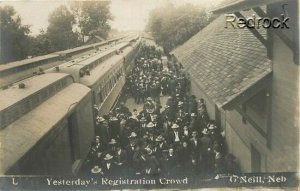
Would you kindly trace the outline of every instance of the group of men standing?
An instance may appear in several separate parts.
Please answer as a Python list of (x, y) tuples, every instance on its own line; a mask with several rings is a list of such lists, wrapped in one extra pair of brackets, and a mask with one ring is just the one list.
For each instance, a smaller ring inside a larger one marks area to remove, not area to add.
[[(116, 108), (106, 115), (97, 117), (96, 136), (95, 141), (92, 143), (90, 152), (85, 164), (88, 173), (97, 174), (107, 176), (128, 176), (140, 174), (145, 175), (161, 175), (165, 176), (182, 175), (188, 176), (201, 175), (207, 175), (211, 173), (233, 173), (239, 171), (236, 159), (233, 155), (227, 154), (224, 142), (224, 135), (221, 129), (209, 118), (204, 99), (197, 100), (195, 96), (190, 94), (189, 90), (190, 82), (186, 75), (178, 64), (169, 62), (164, 66), (161, 60), (161, 53), (153, 46), (143, 45), (139, 54), (135, 62), (135, 66), (131, 74), (128, 75), (126, 85), (128, 96), (134, 96), (136, 103), (144, 103), (142, 111), (138, 112), (135, 108), (132, 112), (122, 102)], [(162, 106), (160, 100), (161, 96), (168, 96), (166, 105)]]

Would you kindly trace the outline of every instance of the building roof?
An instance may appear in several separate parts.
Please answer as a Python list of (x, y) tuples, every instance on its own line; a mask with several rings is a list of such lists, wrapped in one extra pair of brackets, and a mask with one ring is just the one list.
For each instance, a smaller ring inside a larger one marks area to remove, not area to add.
[[(68, 76), (68, 74), (58, 73), (47, 73), (49, 74), (44, 74), (31, 77), (14, 84), (14, 85), (8, 88), (9, 89), (0, 90), (0, 111), (1, 111), (13, 105), (29, 96), (34, 94), (40, 90), (50, 85), (51, 84), (56, 82)], [(17, 85), (21, 83), (24, 83), (26, 87), (23, 89), (19, 89)]]
[(230, 13), (231, 13), (244, 10), (262, 6), (268, 4), (275, 3), (281, 1), (289, 1), (287, 0), (225, 0), (216, 7), (213, 11), (213, 13), (217, 14)]
[[(247, 29), (241, 29), (225, 28), (225, 16), (220, 16), (202, 30), (195, 35), (185, 43), (171, 52), (178, 60), (195, 81), (202, 91), (204, 91), (218, 107), (223, 107), (241, 94), (250, 87), (266, 76), (271, 72), (271, 62), (267, 57), (267, 51), (263, 44)], [(266, 35), (265, 31), (258, 31), (264, 36)]]
[(8, 170), (44, 137), (48, 133), (69, 113), (75, 108), (78, 104), (90, 91), (90, 89), (80, 84), (75, 83), (68, 86), (49, 99), (8, 126), (0, 131), (0, 138), (1, 142), (0, 151), (0, 174), (4, 174)]

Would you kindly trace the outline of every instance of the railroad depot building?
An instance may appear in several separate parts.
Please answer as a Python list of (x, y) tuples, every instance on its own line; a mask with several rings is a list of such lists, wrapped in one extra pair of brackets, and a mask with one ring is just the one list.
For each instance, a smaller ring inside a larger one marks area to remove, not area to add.
[[(213, 12), (219, 16), (206, 27), (182, 45), (170, 53), (184, 68), (190, 75), (192, 83), (192, 94), (205, 99), (209, 115), (224, 130), (228, 151), (238, 158), (243, 172), (265, 172), (288, 171), (294, 172), (298, 170), (299, 148), (299, 70), (298, 37), (299, 33), (298, 6), (298, 1), (294, 0), (286, 1), (272, 1), (264, 0), (260, 1), (236, 0), (227, 4), (223, 4)], [(226, 13), (233, 13), (239, 17), (246, 17), (254, 14), (258, 17), (269, 17), (280, 16), (282, 12), (290, 17), (290, 29), (247, 29), (235, 29), (231, 27), (225, 28), (226, 22)]]

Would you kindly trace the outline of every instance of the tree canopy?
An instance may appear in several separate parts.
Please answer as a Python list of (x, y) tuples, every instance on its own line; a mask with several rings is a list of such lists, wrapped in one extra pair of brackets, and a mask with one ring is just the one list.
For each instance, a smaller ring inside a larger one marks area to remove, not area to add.
[(78, 26), (80, 30), (82, 37), (86, 36), (95, 35), (99, 35), (104, 38), (107, 38), (109, 32), (111, 28), (109, 22), (113, 20), (113, 17), (110, 11), (110, 1), (86, 1), (84, 2), (76, 1), (71, 3), (71, 9), (78, 23)]
[(30, 36), (30, 26), (22, 25), (20, 16), (16, 12), (12, 6), (0, 6), (0, 40), (1, 44), (0, 51), (0, 64), (22, 59), (26, 58), (28, 56), (35, 56), (47, 54), (53, 52), (76, 47), (82, 45), (86, 36), (98, 35), (106, 39), (111, 29), (110, 22), (114, 19), (110, 11), (110, 1), (73, 1), (66, 5), (62, 5), (49, 14), (48, 18), (49, 24), (46, 31), (41, 30), (40, 34), (36, 36)]
[(26, 57), (28, 53), (28, 49), (27, 48), (29, 40), (28, 35), (30, 31), (29, 26), (25, 25), (22, 25), (20, 16), (18, 15), (17, 14), (13, 7), (9, 6), (5, 6), (1, 7), (0, 5), (0, 40), (1, 44), (0, 51), (0, 63), (4, 63), (12, 61), (26, 58)]
[(73, 27), (76, 22), (74, 16), (64, 4), (53, 11), (48, 17), (49, 25), (47, 29), (47, 33), (49, 37), (49, 39), (51, 43), (51, 47), (53, 51), (68, 49), (76, 46), (78, 42), (78, 38), (77, 34), (73, 31)]
[(212, 18), (210, 16), (205, 10), (190, 4), (187, 4), (182, 6), (176, 7), (171, 4), (170, 3), (167, 7), (157, 8), (151, 11), (149, 20), (147, 26), (147, 31), (151, 32), (157, 44), (162, 46), (167, 54), (177, 46), (182, 44), (198, 32), (208, 24)]

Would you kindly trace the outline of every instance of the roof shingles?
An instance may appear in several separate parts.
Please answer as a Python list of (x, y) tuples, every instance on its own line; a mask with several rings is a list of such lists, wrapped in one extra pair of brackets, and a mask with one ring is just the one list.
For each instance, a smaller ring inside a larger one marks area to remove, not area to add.
[[(267, 56), (267, 50), (255, 36), (247, 29), (241, 29), (225, 28), (225, 16), (221, 16), (215, 20), (185, 43), (171, 52), (182, 64), (186, 71), (190, 73), (191, 77), (194, 78), (199, 87), (216, 103), (218, 107), (221, 107), (242, 93), (251, 86), (270, 73), (271, 73), (271, 63)], [(264, 36), (266, 35), (265, 31), (259, 30), (260, 34)]]

